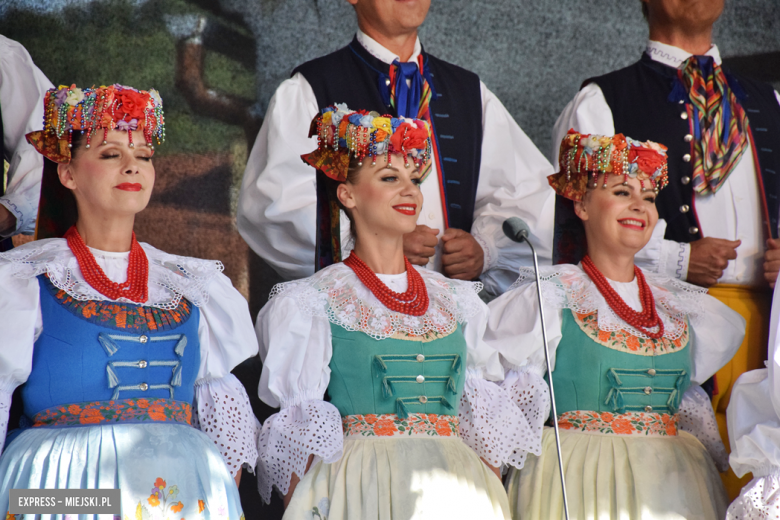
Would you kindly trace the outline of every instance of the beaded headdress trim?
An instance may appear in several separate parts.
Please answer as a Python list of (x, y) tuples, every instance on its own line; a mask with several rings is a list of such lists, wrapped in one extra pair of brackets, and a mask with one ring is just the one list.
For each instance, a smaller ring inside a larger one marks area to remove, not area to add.
[[(580, 201), (589, 187), (595, 187), (599, 173), (623, 176), (626, 183), (629, 177), (639, 180), (644, 191), (646, 182), (656, 193), (668, 184), (667, 149), (664, 145), (650, 141), (640, 142), (620, 134), (608, 136), (581, 134), (571, 129), (564, 138), (561, 144), (559, 157), (560, 169), (558, 173), (548, 176), (548, 182), (559, 195), (571, 200)], [(606, 187), (606, 175), (603, 186)]]
[(312, 152), (301, 156), (305, 162), (319, 170), (332, 179), (342, 182), (346, 180), (351, 156), (357, 159), (361, 163), (366, 157), (370, 157), (375, 165), (377, 156), (385, 154), (389, 163), (391, 154), (401, 154), (405, 156), (406, 165), (410, 159), (419, 166), (428, 162), (432, 156), (432, 150), (430, 126), (426, 121), (418, 119), (400, 118), (363, 110), (359, 111), (350, 110), (345, 104), (336, 104), (325, 108), (312, 120), (309, 136), (318, 136), (318, 148)]
[(159, 145), (165, 140), (164, 118), (161, 97), (155, 89), (144, 91), (117, 84), (113, 85), (81, 89), (73, 85), (69, 87), (62, 85), (47, 91), (44, 101), (44, 113), (43, 130), (27, 133), (27, 139), (42, 155), (58, 163), (67, 163), (71, 160), (72, 137), (74, 131), (86, 134), (86, 146), (88, 149), (95, 132), (102, 129), (104, 142), (109, 130), (127, 131), (131, 147), (133, 147), (132, 130), (142, 130), (148, 146), (153, 147), (152, 140), (155, 136)]

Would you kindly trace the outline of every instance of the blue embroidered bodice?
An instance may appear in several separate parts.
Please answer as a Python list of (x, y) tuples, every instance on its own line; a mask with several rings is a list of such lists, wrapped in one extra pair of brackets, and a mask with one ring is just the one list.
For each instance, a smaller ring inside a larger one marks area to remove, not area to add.
[(166, 399), (192, 403), (194, 398), (194, 385), (200, 365), (200, 347), (198, 335), (199, 310), (183, 299), (176, 310), (164, 310), (123, 303), (93, 301), (79, 302), (53, 286), (45, 276), (39, 276), (43, 331), (35, 343), (31, 373), (22, 390), (25, 414), (29, 419), (39, 412), (57, 405), (133, 398)]

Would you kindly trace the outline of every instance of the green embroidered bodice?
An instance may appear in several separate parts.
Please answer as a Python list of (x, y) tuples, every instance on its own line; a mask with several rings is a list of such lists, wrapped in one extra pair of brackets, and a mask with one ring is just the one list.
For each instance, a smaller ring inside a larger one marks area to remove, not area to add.
[(398, 414), (402, 419), (413, 413), (457, 415), (459, 401), (464, 387), (467, 345), (460, 326), (451, 334), (424, 340), (408, 337), (394, 337), (381, 340), (374, 339), (362, 332), (350, 331), (331, 323), (332, 341), (331, 375), (328, 390), (331, 402), (343, 416), (361, 414)]
[(676, 413), (683, 394), (689, 385), (692, 365), (688, 328), (680, 339), (672, 341), (666, 339), (654, 340), (638, 338), (623, 331), (607, 332), (598, 330), (596, 313), (584, 316), (574, 315), (570, 309), (563, 309), (562, 338), (556, 353), (556, 364), (553, 374), (558, 415), (569, 411), (582, 410), (619, 413), (638, 412)]

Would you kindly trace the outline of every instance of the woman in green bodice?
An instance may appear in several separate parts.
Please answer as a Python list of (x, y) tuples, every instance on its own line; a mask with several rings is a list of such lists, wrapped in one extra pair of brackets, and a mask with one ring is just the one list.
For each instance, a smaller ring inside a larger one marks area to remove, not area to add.
[[(527, 451), (539, 452), (542, 415), (527, 418), (498, 384), (505, 374), (497, 352), (483, 342), (488, 310), (477, 294), (482, 284), (448, 279), (428, 269), (412, 266), (403, 254), (403, 235), (414, 230), (423, 203), (419, 187), (431, 157), (430, 129), (426, 121), (394, 118), (364, 111), (354, 112), (342, 105), (324, 108), (313, 121), (310, 132), (319, 138), (318, 149), (302, 158), (318, 170), (318, 272), (310, 278), (278, 285), (256, 321), (264, 365), (259, 391), (262, 400), (282, 410), (265, 421), (258, 445), (260, 494), (268, 501), (273, 485), (285, 496), (286, 518), (390, 519), (405, 520), (416, 518), (509, 519), (509, 505), (496, 468), (506, 463), (520, 467)], [(339, 211), (349, 216), (355, 249), (340, 263)]]
[[(581, 262), (541, 268), (542, 286), (566, 482), (569, 511), (572, 519), (721, 519), (728, 501), (715, 466), (727, 468), (725, 449), (721, 443), (709, 399), (700, 386), (731, 358), (744, 336), (744, 319), (698, 287), (635, 267), (634, 257), (649, 241), (659, 219), (654, 199), (667, 183), (666, 148), (656, 143), (635, 141), (620, 134), (611, 137), (584, 135), (569, 131), (560, 148), (561, 171), (548, 179), (563, 203), (557, 218), (556, 248), (568, 255), (582, 245)], [(502, 387), (516, 395), (524, 394), (529, 378), (545, 376), (546, 368), (533, 272), (521, 269), (520, 278), (508, 292), (492, 302), (486, 342), (501, 352), (508, 373)], [(553, 429), (544, 429), (541, 456), (530, 455), (522, 471), (512, 471), (506, 488), (515, 519), (543, 519), (564, 518), (558, 464)]]

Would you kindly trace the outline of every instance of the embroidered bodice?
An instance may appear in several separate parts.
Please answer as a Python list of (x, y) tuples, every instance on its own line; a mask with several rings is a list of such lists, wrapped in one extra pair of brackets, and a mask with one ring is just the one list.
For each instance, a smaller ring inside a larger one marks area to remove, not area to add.
[(690, 383), (691, 361), (686, 333), (684, 342), (674, 349), (666, 348), (664, 340), (650, 340), (619, 332), (615, 333), (598, 332), (597, 326), (593, 336), (594, 321), (579, 321), (568, 308), (563, 313), (562, 337), (557, 349), (553, 378), (556, 388), (556, 407), (559, 415), (576, 410), (617, 413), (636, 412), (676, 414), (681, 398)]
[(460, 327), (453, 333), (427, 342), (417, 338), (375, 340), (361, 332), (351, 332), (337, 325), (331, 325), (333, 354), (330, 363), (331, 375), (328, 391), (332, 404), (338, 409), (341, 415), (396, 414), (403, 419), (411, 413), (421, 413), (442, 415), (456, 415), (465, 380), (464, 368), (467, 346)]
[(165, 310), (124, 303), (98, 302), (79, 302), (53, 285), (43, 274), (39, 279), (41, 312), (45, 327), (35, 343), (32, 370), (22, 391), (26, 418), (32, 420), (41, 411), (57, 406), (102, 401), (106, 402), (136, 398), (174, 400), (192, 404), (194, 396), (194, 386), (200, 363), (200, 347), (198, 335), (199, 309), (183, 299), (175, 310)]

